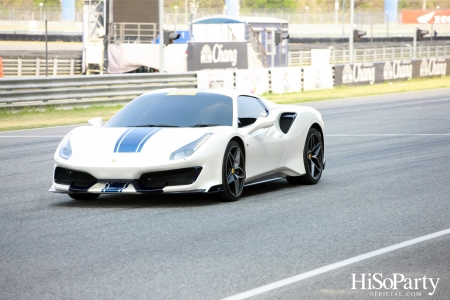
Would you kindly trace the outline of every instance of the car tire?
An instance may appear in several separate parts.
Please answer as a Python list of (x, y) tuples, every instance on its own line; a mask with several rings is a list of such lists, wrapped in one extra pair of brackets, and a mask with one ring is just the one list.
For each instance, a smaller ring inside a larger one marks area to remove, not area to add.
[(222, 192), (218, 195), (220, 201), (230, 202), (237, 201), (242, 194), (244, 188), (245, 176), (245, 158), (244, 153), (241, 147), (237, 142), (232, 140), (228, 144), (224, 154), (222, 168)]
[(324, 153), (322, 135), (318, 130), (314, 128), (310, 128), (306, 139), (303, 153), (303, 157), (304, 165), (306, 173), (301, 176), (287, 176), (286, 179), (290, 184), (298, 185), (301, 184), (306, 184), (310, 185), (318, 183), (321, 177), (323, 170), (323, 163)]
[(75, 200), (84, 201), (96, 200), (100, 195), (101, 194), (87, 193), (69, 193), (68, 196)]

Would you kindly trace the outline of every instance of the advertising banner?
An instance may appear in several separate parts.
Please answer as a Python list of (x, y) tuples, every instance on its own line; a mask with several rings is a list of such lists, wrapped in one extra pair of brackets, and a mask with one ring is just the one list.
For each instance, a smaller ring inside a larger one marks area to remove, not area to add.
[[(342, 65), (338, 65), (334, 67), (335, 71), (335, 85), (356, 85), (373, 84), (376, 82), (385, 82), (382, 78), (383, 73), (380, 69), (383, 67), (380, 65), (385, 63), (357, 63), (352, 65), (348, 64)], [(378, 70), (376, 73), (376, 67)], [(375, 76), (378, 75), (378, 78)]]
[(388, 81), (408, 80), (413, 78), (450, 75), (450, 59), (440, 58), (425, 58), (427, 59), (407, 60), (396, 60), (383, 62), (369, 63), (360, 63), (340, 65), (334, 66), (335, 72), (335, 85), (367, 85), (377, 83), (382, 83)]
[(280, 68), (274, 68), (270, 69), (271, 75), (271, 85), (272, 93), (277, 94), (289, 93), (294, 92), (301, 92), (301, 67), (282, 67)]
[(268, 69), (252, 69), (248, 70), (235, 70), (236, 76), (236, 89), (251, 93), (256, 95), (260, 95), (269, 91), (268, 73)]
[(197, 72), (197, 87), (201, 89), (225, 88), (234, 89), (233, 75), (233, 71), (229, 70), (230, 71), (224, 70), (210, 70), (208, 71), (201, 71)]
[(187, 65), (188, 71), (194, 71), (218, 69), (248, 69), (248, 63), (247, 42), (220, 42), (216, 43), (212, 42), (207, 43), (203, 42), (188, 42), (188, 52)]
[(402, 23), (405, 24), (450, 24), (450, 10), (402, 10)]
[(328, 89), (332, 89), (333, 85), (332, 66), (330, 65), (325, 65), (321, 66), (308, 66), (302, 67), (303, 71), (303, 91), (313, 90)]
[(450, 75), (450, 59), (440, 58), (425, 58), (417, 61), (418, 67), (416, 67), (415, 73), (416, 73), (414, 77), (422, 77), (441, 76), (445, 76)]

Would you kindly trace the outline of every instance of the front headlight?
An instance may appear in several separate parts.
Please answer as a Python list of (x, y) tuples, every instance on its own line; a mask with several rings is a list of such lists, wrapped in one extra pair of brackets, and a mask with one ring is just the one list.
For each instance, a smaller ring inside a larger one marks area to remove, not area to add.
[(70, 157), (72, 153), (71, 145), (70, 143), (70, 139), (71, 133), (69, 133), (65, 138), (61, 144), (59, 152), (59, 156), (64, 159), (68, 160)]
[(194, 153), (213, 133), (207, 133), (203, 135), (203, 136), (196, 140), (182, 147), (171, 154), (170, 158), (171, 160), (175, 160), (184, 158), (188, 157)]

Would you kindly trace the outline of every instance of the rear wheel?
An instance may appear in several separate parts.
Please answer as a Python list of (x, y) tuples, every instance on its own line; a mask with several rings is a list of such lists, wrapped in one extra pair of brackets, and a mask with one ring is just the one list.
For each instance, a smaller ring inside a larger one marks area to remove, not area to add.
[(320, 132), (314, 128), (311, 128), (308, 133), (305, 144), (304, 149), (303, 158), (306, 174), (301, 176), (287, 176), (286, 179), (289, 183), (294, 184), (316, 184), (320, 179), (322, 174), (323, 168), (323, 163), (324, 153), (322, 137)]
[(86, 201), (93, 200), (97, 199), (100, 195), (101, 194), (85, 193), (69, 193), (68, 196), (75, 200)]
[(242, 194), (244, 186), (245, 176), (245, 164), (244, 155), (240, 145), (235, 141), (230, 141), (226, 149), (223, 160), (222, 175), (222, 186), (223, 192), (219, 194), (220, 200), (230, 202), (237, 201)]

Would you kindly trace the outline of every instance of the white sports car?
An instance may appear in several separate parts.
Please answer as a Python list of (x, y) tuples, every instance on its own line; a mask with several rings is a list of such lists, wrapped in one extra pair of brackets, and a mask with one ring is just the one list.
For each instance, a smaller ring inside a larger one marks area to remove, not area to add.
[(314, 184), (318, 182), (325, 167), (324, 142), (324, 125), (320, 113), (314, 109), (306, 106), (278, 105), (265, 99), (234, 90), (195, 90), (168, 89), (149, 92), (138, 97), (129, 103), (104, 125), (99, 117), (88, 121), (93, 126), (81, 126), (74, 129), (63, 138), (54, 155), (55, 165), (51, 192), (64, 193), (77, 200), (94, 200), (101, 194), (118, 193), (215, 193), (223, 201), (236, 201), (242, 194), (244, 186), (282, 178), (293, 184)]

